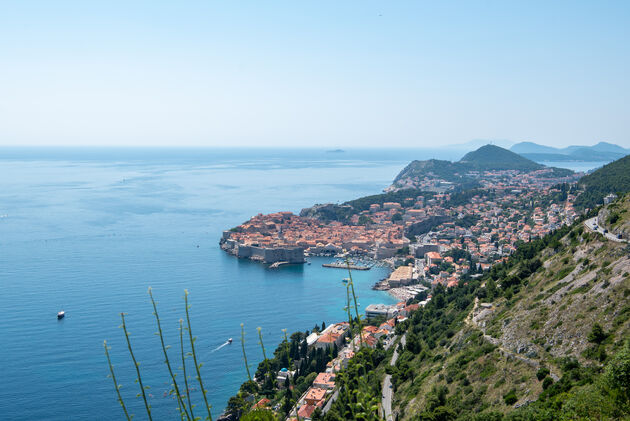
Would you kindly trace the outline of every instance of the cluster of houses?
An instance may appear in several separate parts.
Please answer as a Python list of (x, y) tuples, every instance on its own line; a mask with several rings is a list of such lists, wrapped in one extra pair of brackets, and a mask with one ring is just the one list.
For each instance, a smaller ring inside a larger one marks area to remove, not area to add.
[[(338, 349), (338, 355), (328, 363), (325, 371), (317, 374), (312, 384), (299, 399), (287, 420), (299, 420), (309, 421), (317, 407), (324, 411), (328, 401), (333, 394), (335, 387), (335, 379), (338, 372), (348, 367), (349, 361), (355, 356), (355, 351), (362, 345), (372, 348), (376, 347), (380, 339), (390, 340), (394, 335), (395, 326), (397, 322), (404, 321), (411, 312), (419, 308), (419, 304), (407, 305), (404, 301), (392, 306), (386, 306), (390, 310), (384, 313), (393, 315), (378, 326), (367, 325), (362, 329), (361, 337), (357, 336), (349, 341), (350, 330), (347, 321), (330, 325), (324, 331), (311, 333), (306, 339), (309, 349), (322, 349), (327, 350), (336, 345)], [(292, 377), (295, 373), (283, 368), (278, 373), (278, 385), (284, 385), (287, 377)], [(375, 315), (371, 314), (367, 316), (371, 318)]]

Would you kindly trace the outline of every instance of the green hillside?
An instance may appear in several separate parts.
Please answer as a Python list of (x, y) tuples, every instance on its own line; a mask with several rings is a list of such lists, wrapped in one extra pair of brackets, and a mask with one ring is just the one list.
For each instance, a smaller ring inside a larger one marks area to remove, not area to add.
[(394, 180), (394, 183), (404, 178), (432, 175), (448, 181), (453, 181), (460, 180), (465, 174), (467, 168), (459, 165), (450, 161), (431, 159), (423, 161), (414, 160), (401, 171)]
[(505, 170), (534, 171), (544, 168), (544, 166), (519, 155), (506, 149), (493, 145), (486, 145), (474, 151), (467, 153), (457, 164), (463, 164), (471, 168), (482, 170)]
[(625, 193), (630, 191), (630, 154), (618, 160), (606, 165), (590, 174), (580, 179), (578, 186), (585, 190), (576, 200), (575, 205), (579, 208), (592, 208), (602, 203), (605, 196), (610, 193)]
[(588, 231), (579, 223), (539, 240), (522, 245), (506, 264), (496, 266), (480, 280), (471, 280), (451, 289), (435, 288), (431, 301), (397, 329), (401, 333), (406, 332), (406, 345), (396, 364), (391, 370), (395, 390), (394, 411), (400, 420), (532, 420), (627, 419), (630, 415), (630, 342), (630, 258), (627, 244), (612, 242)]
[[(438, 179), (453, 184), (456, 190), (472, 189), (478, 186), (478, 181), (468, 174), (472, 171), (515, 170), (523, 172), (530, 172), (542, 169), (546, 167), (509, 150), (493, 145), (485, 145), (478, 149), (468, 153), (459, 161), (455, 162), (433, 159), (421, 161), (415, 160), (406, 166), (396, 177), (391, 188), (396, 189), (413, 188), (418, 181), (429, 179)], [(574, 174), (571, 170), (552, 167), (552, 175), (562, 177)]]

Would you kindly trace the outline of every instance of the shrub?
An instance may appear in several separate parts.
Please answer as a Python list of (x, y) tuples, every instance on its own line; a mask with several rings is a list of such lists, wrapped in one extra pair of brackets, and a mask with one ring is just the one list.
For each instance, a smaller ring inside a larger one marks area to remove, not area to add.
[(538, 380), (541, 381), (545, 378), (550, 374), (550, 370), (549, 369), (545, 367), (540, 367), (536, 374)]
[(514, 404), (518, 401), (515, 390), (512, 390), (503, 396), (505, 404), (510, 406)]

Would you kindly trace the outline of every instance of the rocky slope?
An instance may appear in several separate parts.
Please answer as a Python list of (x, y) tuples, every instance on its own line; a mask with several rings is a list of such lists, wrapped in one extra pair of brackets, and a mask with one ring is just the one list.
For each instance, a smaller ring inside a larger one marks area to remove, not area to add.
[[(408, 344), (394, 371), (395, 396), (394, 411), (402, 419), (477, 419), (482, 420), (525, 419), (620, 419), (630, 414), (627, 400), (619, 399), (619, 392), (610, 393), (607, 386), (614, 366), (624, 352), (624, 343), (630, 336), (630, 245), (606, 239), (580, 223), (553, 236), (527, 245), (508, 264), (496, 266), (477, 288), (473, 280), (458, 291), (436, 292), (433, 299), (444, 294), (443, 305), (428, 308), (410, 320), (407, 335)], [(628, 227), (630, 214), (618, 211), (630, 207), (630, 197), (607, 206), (603, 212), (619, 212), (617, 227)], [(463, 288), (475, 288), (472, 294)]]

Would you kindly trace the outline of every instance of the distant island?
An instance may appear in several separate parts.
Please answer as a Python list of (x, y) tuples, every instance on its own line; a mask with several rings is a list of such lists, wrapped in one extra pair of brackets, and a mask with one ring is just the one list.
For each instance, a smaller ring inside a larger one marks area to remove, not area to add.
[(588, 162), (613, 161), (630, 154), (630, 149), (625, 149), (617, 145), (605, 142), (600, 142), (592, 146), (571, 146), (564, 148), (557, 148), (541, 145), (531, 142), (521, 142), (512, 146), (510, 150), (525, 157), (536, 161), (559, 162), (569, 161)]
[(326, 153), (343, 153), (346, 151), (342, 149), (334, 149), (332, 150), (327, 150)]

